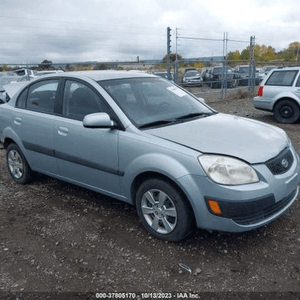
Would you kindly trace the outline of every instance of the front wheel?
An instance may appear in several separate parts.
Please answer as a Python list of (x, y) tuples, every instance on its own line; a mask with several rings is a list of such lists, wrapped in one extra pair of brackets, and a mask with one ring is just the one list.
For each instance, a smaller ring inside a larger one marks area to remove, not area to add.
[(137, 210), (139, 217), (147, 231), (159, 238), (170, 241), (179, 241), (187, 236), (191, 232), (193, 220), (193, 216), (190, 208), (186, 202), (184, 197), (180, 191), (167, 181), (160, 179), (149, 179), (142, 183), (137, 192), (136, 197)]
[(274, 112), (274, 118), (276, 122), (282, 123), (286, 123), (291, 124), (289, 123), (294, 123), (299, 119), (300, 115), (299, 105), (295, 102), (293, 100), (285, 99), (280, 101), (275, 105)]
[(31, 178), (32, 172), (23, 154), (20, 149), (16, 144), (13, 143), (8, 146), (7, 151), (7, 165), (9, 173), (14, 180), (18, 183), (23, 184), (27, 183)]

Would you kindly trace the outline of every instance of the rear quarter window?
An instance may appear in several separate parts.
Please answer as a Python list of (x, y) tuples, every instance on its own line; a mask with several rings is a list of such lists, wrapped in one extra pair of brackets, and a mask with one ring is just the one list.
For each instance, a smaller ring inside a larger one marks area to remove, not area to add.
[(298, 72), (297, 70), (292, 71), (292, 70), (290, 71), (275, 71), (271, 74), (269, 78), (266, 82), (265, 85), (274, 86), (292, 86), (293, 83), (296, 76)]

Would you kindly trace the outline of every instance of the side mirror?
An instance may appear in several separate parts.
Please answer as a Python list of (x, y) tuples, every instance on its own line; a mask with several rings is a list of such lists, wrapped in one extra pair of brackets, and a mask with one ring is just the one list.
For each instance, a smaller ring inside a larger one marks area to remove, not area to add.
[(116, 124), (115, 123), (115, 122), (111, 120), (110, 116), (106, 113), (91, 113), (93, 114), (86, 115), (83, 120), (83, 126), (87, 128), (114, 128)]
[(207, 103), (204, 101), (206, 100), (200, 97), (198, 97), (198, 100), (203, 103)]

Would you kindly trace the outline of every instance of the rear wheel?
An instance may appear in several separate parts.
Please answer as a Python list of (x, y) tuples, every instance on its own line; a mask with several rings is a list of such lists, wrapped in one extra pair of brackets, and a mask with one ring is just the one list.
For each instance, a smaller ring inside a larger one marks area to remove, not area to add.
[(136, 196), (137, 212), (146, 230), (155, 236), (168, 241), (179, 241), (185, 237), (191, 232), (193, 220), (193, 216), (190, 208), (186, 202), (184, 197), (180, 191), (167, 181), (160, 179), (149, 179), (142, 183), (137, 192)]
[(274, 118), (276, 122), (283, 123), (294, 123), (299, 119), (300, 115), (299, 105), (295, 102), (293, 100), (285, 99), (280, 101), (275, 105), (274, 112)]
[(18, 183), (20, 184), (24, 184), (28, 182), (31, 178), (32, 174), (32, 172), (23, 154), (20, 149), (16, 144), (13, 143), (8, 146), (7, 151), (7, 165), (9, 173), (14, 180)]

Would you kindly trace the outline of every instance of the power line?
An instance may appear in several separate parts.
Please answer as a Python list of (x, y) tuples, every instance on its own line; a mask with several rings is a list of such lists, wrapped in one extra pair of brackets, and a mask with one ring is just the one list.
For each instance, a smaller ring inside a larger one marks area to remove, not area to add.
[[(109, 27), (109, 28), (113, 27), (120, 28), (124, 28), (137, 29), (137, 27), (135, 26), (125, 26), (115, 25), (110, 23), (109, 26), (107, 23), (103, 24), (99, 23), (93, 23), (85, 22), (71, 21), (51, 20), (34, 18), (30, 18), (11, 16), (0, 16), (0, 18), (15, 19), (21, 20), (36, 21), (42, 22), (57, 23), (69, 24), (82, 25), (88, 25), (105, 27)], [(143, 27), (139, 26), (138, 29), (147, 30), (152, 29), (150, 30), (154, 30), (153, 28), (154, 27)], [(165, 28), (160, 29), (163, 30), (165, 30)], [(156, 32), (158, 30), (156, 29), (155, 29)], [(19, 26), (22, 27), (24, 26)]]

